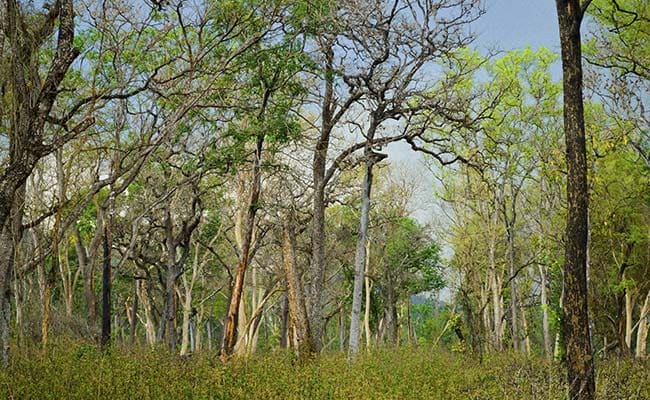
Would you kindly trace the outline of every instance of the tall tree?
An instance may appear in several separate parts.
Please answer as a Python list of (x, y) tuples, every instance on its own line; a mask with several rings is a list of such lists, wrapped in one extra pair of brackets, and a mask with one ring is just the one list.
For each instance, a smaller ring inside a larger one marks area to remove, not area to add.
[[(0, 172), (0, 287), (0, 364), (6, 366), (9, 359), (9, 334), (11, 309), (10, 284), (13, 275), (14, 239), (18, 234), (14, 229), (20, 226), (22, 219), (22, 205), (19, 201), (27, 180), (39, 160), (49, 154), (72, 136), (85, 128), (90, 120), (73, 127), (68, 134), (50, 141), (45, 136), (45, 126), (60, 91), (59, 87), (68, 69), (80, 52), (74, 46), (74, 13), (72, 0), (59, 0), (38, 16), (36, 25), (28, 23), (29, 14), (17, 0), (4, 0), (0, 6), (0, 41), (6, 44), (10, 59), (6, 82), (11, 94), (11, 122), (8, 130), (9, 156)], [(39, 54), (49, 45), (49, 40), (55, 30), (57, 20), (58, 28), (55, 50), (46, 75), (42, 78)]]
[(566, 343), (569, 395), (570, 399), (593, 399), (595, 394), (595, 380), (588, 312), (587, 269), (588, 213), (589, 196), (587, 182), (587, 168), (583, 96), (583, 82), (581, 44), (581, 23), (586, 10), (592, 0), (556, 0), (556, 4), (559, 26), (563, 76), (564, 119), (567, 171), (567, 217), (564, 274), (564, 314), (563, 325)]

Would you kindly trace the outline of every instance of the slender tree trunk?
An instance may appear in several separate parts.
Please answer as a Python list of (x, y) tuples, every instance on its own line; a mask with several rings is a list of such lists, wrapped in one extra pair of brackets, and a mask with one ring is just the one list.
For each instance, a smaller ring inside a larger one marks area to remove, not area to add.
[(625, 334), (624, 338), (625, 340), (625, 344), (631, 355), (632, 345), (632, 341), (634, 321), (633, 319), (634, 301), (634, 297), (631, 293), (629, 288), (625, 288)]
[(14, 248), (12, 231), (9, 223), (5, 223), (0, 233), (0, 363), (3, 368), (7, 368), (9, 361), (9, 344), (11, 320), (11, 282), (13, 274), (14, 252)]
[[(503, 306), (501, 288), (501, 283), (498, 274), (496, 262), (496, 233), (490, 231), (489, 235), (488, 248), (488, 254), (490, 281), (493, 313), (493, 345), (496, 350), (499, 351), (503, 350)], [(492, 227), (495, 228), (498, 222), (498, 201), (495, 201), (495, 207)]]
[(192, 307), (192, 282), (190, 285), (186, 285), (183, 307), (182, 333), (180, 355), (186, 355), (190, 346), (190, 324), (193, 312)]
[(325, 280), (325, 211), (327, 206), (325, 196), (325, 190), (327, 183), (325, 178), (327, 158), (331, 134), (334, 124), (335, 108), (334, 77), (335, 73), (333, 68), (334, 54), (332, 46), (326, 43), (323, 53), (325, 61), (324, 82), (324, 94), (321, 109), (321, 125), (319, 137), (316, 144), (312, 164), (313, 190), (312, 240), (311, 267), (308, 276), (308, 293), (309, 297), (308, 312), (309, 323), (312, 334), (313, 346), (317, 351), (321, 351), (324, 326), (324, 321), (322, 313), (323, 303), (323, 287)]
[(493, 346), (493, 329), (491, 323), (491, 311), (489, 306), (490, 302), (489, 296), (490, 284), (490, 275), (489, 268), (486, 272), (486, 277), (485, 282), (481, 284), (480, 291), (480, 299), (482, 311), (482, 330), (489, 335), (489, 343)]
[(44, 350), (47, 347), (48, 343), (50, 319), (51, 319), (51, 309), (52, 293), (56, 280), (56, 273), (60, 261), (59, 256), (59, 249), (58, 245), (59, 241), (60, 215), (58, 212), (55, 217), (52, 245), (51, 264), (46, 276), (43, 303), (41, 325), (41, 345)]
[(517, 350), (526, 352), (529, 346), (529, 341), (526, 330), (525, 312), (519, 298), (517, 283), (517, 277), (518, 271), (516, 263), (515, 232), (517, 221), (517, 200), (519, 192), (521, 186), (515, 184), (514, 180), (511, 178), (509, 183), (510, 193), (510, 200), (509, 205), (505, 201), (503, 207), (503, 213), (506, 226), (506, 230), (508, 247), (508, 261), (510, 273), (511, 308), (511, 312), (513, 331), (513, 347)]
[(538, 266), (541, 280), (540, 290), (541, 294), (542, 320), (542, 327), (544, 347), (544, 354), (549, 361), (551, 358), (551, 342), (550, 335), (549, 314), (548, 310), (549, 304), (548, 304), (547, 281), (547, 272), (545, 267), (541, 265)]
[(366, 342), (366, 349), (370, 350), (372, 338), (371, 339), (370, 321), (370, 317), (371, 309), (370, 311), (371, 301), (371, 283), (369, 275), (370, 271), (370, 267), (369, 256), (370, 256), (369, 247), (370, 244), (368, 240), (367, 244), (366, 255), (367, 253), (366, 262), (365, 287), (365, 300), (364, 323), (364, 327)]
[(531, 352), (531, 348), (530, 339), (528, 331), (528, 325), (526, 315), (526, 311), (523, 305), (520, 306), (520, 311), (522, 323), (522, 350), (525, 351), (526, 355), (530, 356)]
[(387, 336), (387, 341), (391, 344), (396, 344), (397, 340), (397, 334), (398, 326), (396, 304), (396, 300), (394, 290), (392, 286), (392, 282), (389, 282), (389, 285), (387, 289), (386, 304), (384, 308), (384, 325)]
[[(554, 350), (553, 356), (556, 361), (559, 361), (561, 357), (562, 349), (562, 344), (561, 337), (562, 331), (558, 330), (555, 335)], [(559, 301), (559, 305), (560, 309), (563, 309), (564, 305), (564, 295), (565, 291), (563, 286), (561, 293)]]
[(515, 259), (514, 236), (512, 223), (508, 220), (508, 216), (504, 212), (504, 217), (506, 220), (506, 224), (508, 251), (508, 260), (510, 279), (510, 308), (511, 316), (512, 338), (512, 344), (515, 351), (520, 351), (524, 348), (520, 348), (521, 336), (519, 331), (518, 310), (519, 305), (517, 292)]
[(370, 156), (368, 147), (366, 151), (367, 155), (366, 166), (361, 203), (361, 214), (355, 256), (355, 271), (353, 289), (353, 295), (350, 322), (349, 347), (349, 352), (348, 357), (353, 358), (358, 354), (360, 338), (360, 329), (361, 307), (363, 294), (364, 276), (366, 260), (366, 239), (369, 221), (370, 203), (371, 190), (373, 177), (372, 175), (373, 161)]
[(415, 345), (416, 344), (414, 332), (414, 328), (412, 324), (411, 313), (411, 308), (410, 293), (409, 295), (408, 293), (406, 302), (407, 322), (407, 338), (409, 343), (413, 345)]
[(131, 317), (130, 322), (130, 344), (133, 345), (136, 339), (137, 317), (138, 305), (138, 281), (134, 279), (133, 286), (134, 284), (133, 291), (133, 301), (132, 306), (130, 312)]
[(500, 287), (500, 283), (497, 277), (496, 266), (495, 264), (494, 268), (490, 268), (491, 279), (490, 284), (492, 297), (493, 315), (493, 330), (494, 346), (497, 351), (503, 350), (503, 305)]
[(111, 278), (112, 274), (111, 255), (112, 239), (110, 229), (110, 222), (106, 222), (104, 226), (103, 253), (102, 287), (102, 319), (101, 342), (101, 347), (103, 351), (109, 348), (111, 340)]
[(594, 372), (588, 313), (586, 264), (588, 227), (588, 196), (585, 133), (582, 89), (581, 40), (580, 27), (584, 11), (589, 2), (585, 0), (583, 5), (579, 0), (556, 0), (559, 26), (562, 58), (564, 98), (564, 126), (566, 146), (567, 174), (567, 214), (564, 283), (565, 290), (563, 326), (566, 340), (569, 399), (593, 399), (595, 391)]
[(285, 294), (282, 303), (281, 323), (280, 330), (280, 348), (285, 349), (289, 347), (288, 332), (289, 334), (289, 308), (287, 291), (286, 282), (285, 283)]
[(225, 360), (229, 358), (232, 354), (236, 343), (237, 335), (238, 313), (243, 292), (245, 273), (250, 261), (249, 258), (256, 214), (259, 206), (259, 201), (261, 189), (261, 159), (264, 140), (264, 135), (259, 135), (256, 146), (255, 159), (253, 165), (253, 176), (246, 218), (246, 224), (241, 256), (238, 264), (230, 298), (230, 302), (227, 313), (223, 339), (221, 347), (221, 358)]
[(165, 341), (171, 353), (176, 350), (177, 339), (176, 320), (177, 314), (176, 291), (177, 281), (180, 275), (180, 268), (177, 251), (177, 243), (174, 236), (172, 214), (169, 202), (166, 205), (165, 229), (166, 263), (166, 274), (163, 298), (164, 303), (157, 335), (157, 342)]

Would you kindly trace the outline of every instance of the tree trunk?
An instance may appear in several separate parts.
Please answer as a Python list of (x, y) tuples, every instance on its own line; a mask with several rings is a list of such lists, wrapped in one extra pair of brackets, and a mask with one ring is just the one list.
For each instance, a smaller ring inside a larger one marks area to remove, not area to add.
[(367, 158), (363, 189), (361, 200), (361, 208), (360, 223), (356, 247), (355, 258), (355, 269), (353, 289), (352, 307), (350, 321), (349, 348), (349, 352), (348, 357), (353, 358), (358, 354), (360, 337), (360, 326), (361, 306), (363, 294), (364, 276), (366, 261), (366, 239), (369, 221), (370, 201), (372, 183), (373, 177), (372, 175), (373, 161), (370, 157), (370, 148), (366, 147), (366, 154)]
[(632, 344), (633, 329), (634, 323), (633, 317), (634, 303), (634, 296), (630, 293), (630, 289), (626, 287), (625, 292), (625, 333), (624, 337), (626, 346), (631, 356)]
[(242, 245), (242, 250), (231, 292), (230, 301), (227, 313), (223, 339), (221, 347), (221, 358), (224, 360), (229, 358), (232, 354), (236, 343), (237, 335), (238, 313), (243, 291), (244, 283), (245, 273), (250, 261), (249, 258), (255, 221), (261, 189), (261, 159), (264, 140), (264, 136), (260, 135), (257, 140), (255, 156), (253, 167), (253, 176), (247, 212), (244, 239)]
[(646, 348), (648, 332), (647, 316), (650, 311), (650, 289), (640, 310), (637, 332), (636, 347), (636, 351), (635, 356), (639, 359), (646, 359)]
[(396, 300), (394, 290), (392, 286), (392, 282), (389, 282), (389, 286), (387, 288), (386, 304), (384, 307), (384, 327), (387, 341), (392, 344), (395, 344), (397, 340), (397, 332), (398, 328), (397, 323), (398, 323), (397, 319)]
[(364, 327), (366, 342), (366, 349), (369, 350), (371, 346), (370, 316), (371, 296), (371, 282), (369, 276), (370, 271), (369, 252), (369, 242), (367, 242), (367, 246), (366, 253), (367, 254), (366, 261), (365, 288), (365, 300), (364, 323)]
[(312, 334), (313, 346), (317, 351), (321, 351), (324, 322), (322, 313), (323, 303), (323, 287), (325, 279), (325, 213), (326, 207), (325, 190), (327, 183), (325, 178), (327, 157), (331, 134), (334, 124), (335, 105), (336, 101), (334, 91), (334, 71), (333, 66), (334, 54), (331, 44), (326, 44), (323, 51), (325, 61), (324, 80), (324, 94), (321, 109), (321, 125), (319, 137), (316, 144), (312, 164), (313, 188), (313, 200), (311, 266), (308, 277), (308, 293), (309, 297), (308, 312), (309, 323)]
[[(24, 192), (26, 182), (39, 160), (52, 150), (44, 146), (43, 135), (44, 127), (51, 110), (60, 91), (59, 86), (70, 66), (79, 53), (73, 46), (74, 40), (74, 14), (72, 0), (60, 0), (53, 16), (58, 19), (58, 25), (48, 25), (49, 21), (40, 24), (35, 20), (28, 23), (19, 3), (15, 0), (6, 0), (0, 6), (0, 22), (3, 26), (3, 38), (11, 55), (10, 70), (7, 81), (11, 95), (9, 139), (9, 156), (0, 178), (0, 240), (0, 331), (0, 360), (5, 367), (9, 358), (9, 336), (11, 309), (11, 281), (13, 277), (14, 259), (14, 236), (17, 232), (12, 224), (22, 218), (22, 211), (18, 201)], [(43, 70), (38, 52), (42, 43), (52, 44), (51, 40), (44, 40), (51, 36), (55, 26), (58, 26), (56, 44), (51, 65), (45, 77), (40, 76), (39, 71)], [(33, 32), (39, 32), (41, 40), (27, 40)]]
[(130, 322), (130, 336), (131, 334), (130, 341), (131, 345), (135, 344), (136, 336), (137, 321), (138, 299), (138, 281), (134, 279), (133, 286), (134, 284), (133, 293), (133, 301), (132, 306), (130, 312), (131, 317)]
[[(582, 94), (581, 38), (580, 27), (584, 11), (579, 0), (556, 0), (558, 17), (562, 57), (564, 100), (564, 126), (566, 146), (567, 176), (567, 213), (564, 282), (565, 291), (563, 327), (565, 335), (567, 356), (567, 367), (570, 399), (593, 399), (595, 391), (594, 372), (588, 313), (586, 264), (588, 227), (588, 196), (584, 114)], [(583, 6), (589, 5), (587, 0)]]
[(149, 345), (153, 345), (156, 341), (155, 324), (153, 318), (153, 310), (149, 294), (148, 286), (149, 282), (145, 285), (144, 281), (139, 284), (138, 293), (140, 299), (142, 303), (145, 317), (144, 321), (145, 329), (145, 334), (146, 340)]
[(111, 258), (111, 249), (112, 243), (111, 241), (110, 222), (106, 222), (104, 226), (103, 253), (102, 287), (102, 318), (101, 341), (101, 347), (103, 351), (109, 349), (111, 338), (111, 277), (112, 273)]
[(47, 347), (48, 343), (50, 319), (51, 319), (51, 312), (52, 292), (55, 284), (59, 261), (59, 249), (58, 245), (59, 241), (60, 214), (58, 212), (55, 218), (55, 222), (53, 231), (52, 244), (51, 265), (46, 275), (44, 292), (41, 325), (41, 345), (44, 350)]
[(545, 267), (541, 265), (538, 266), (539, 269), (541, 281), (540, 289), (541, 293), (542, 321), (542, 325), (544, 348), (544, 353), (548, 361), (551, 359), (551, 342), (550, 333), (549, 314), (548, 310), (549, 304), (548, 304), (547, 281), (547, 272)]
[[(518, 312), (517, 314), (518, 306), (517, 295), (516, 280), (514, 277), (515, 272), (514, 263), (510, 249), (509, 254), (510, 292), (510, 307), (511, 317), (512, 339), (512, 345), (515, 351), (521, 350), (519, 345), (521, 338), (519, 333), (518, 318)], [(508, 241), (510, 242), (510, 237)], [(510, 244), (508, 247), (510, 248)]]
[(308, 356), (317, 352), (312, 338), (305, 305), (304, 297), (299, 275), (296, 268), (295, 241), (295, 233), (290, 217), (283, 227), (283, 232), (282, 253), (287, 290), (286, 295), (291, 325), (294, 329), (295, 335), (295, 341), (297, 345), (295, 349), (299, 356)]
[(176, 319), (177, 315), (176, 286), (178, 278), (180, 275), (180, 266), (177, 257), (177, 247), (173, 237), (170, 210), (167, 210), (168, 215), (166, 219), (167, 241), (166, 239), (167, 255), (166, 275), (164, 293), (164, 304), (157, 336), (157, 341), (165, 341), (171, 353), (176, 350), (177, 338)]
[[(495, 350), (499, 351), (503, 350), (503, 303), (501, 287), (501, 283), (498, 274), (496, 260), (496, 234), (493, 232), (489, 232), (488, 255), (491, 293), (492, 297), (493, 319), (493, 345)], [(496, 227), (498, 220), (498, 209), (494, 209), (493, 228)], [(495, 207), (498, 207), (498, 201), (495, 201)]]
[(525, 355), (530, 356), (531, 352), (531, 348), (530, 339), (528, 331), (528, 325), (526, 315), (526, 311), (523, 305), (520, 305), (520, 312), (522, 323), (522, 349), (527, 354)]
[[(554, 351), (553, 356), (556, 361), (560, 361), (561, 356), (562, 352), (562, 346), (563, 344), (561, 338), (562, 334), (561, 330), (557, 330), (556, 332), (554, 344)], [(565, 291), (563, 286), (560, 296), (559, 303), (560, 310), (564, 308), (564, 295)]]
[(75, 246), (79, 267), (81, 270), (83, 282), (83, 290), (86, 307), (87, 324), (91, 327), (95, 327), (97, 312), (97, 297), (94, 290), (94, 278), (95, 256), (96, 251), (102, 237), (101, 233), (103, 230), (103, 217), (101, 209), (98, 206), (98, 214), (96, 220), (96, 232), (87, 250), (82, 241), (81, 234), (76, 224), (73, 227), (75, 238)]
[(289, 308), (287, 291), (286, 282), (285, 284), (285, 294), (282, 303), (281, 323), (280, 330), (280, 348), (285, 349), (289, 347), (289, 342), (288, 338), (289, 330)]
[(8, 367), (9, 359), (9, 346), (11, 315), (11, 282), (13, 274), (14, 254), (14, 248), (12, 230), (9, 223), (5, 223), (0, 233), (0, 365), (4, 368)]

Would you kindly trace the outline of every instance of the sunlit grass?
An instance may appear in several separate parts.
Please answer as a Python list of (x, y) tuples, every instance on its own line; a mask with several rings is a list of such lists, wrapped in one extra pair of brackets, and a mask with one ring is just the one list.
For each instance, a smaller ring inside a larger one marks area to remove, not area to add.
[[(17, 399), (182, 399), (186, 398), (207, 399), (563, 399), (565, 393), (564, 372), (560, 365), (536, 358), (530, 359), (514, 354), (497, 354), (485, 356), (482, 363), (472, 357), (424, 347), (414, 348), (388, 348), (361, 355), (357, 361), (349, 364), (343, 353), (327, 353), (315, 360), (299, 361), (287, 352), (272, 353), (222, 364), (215, 353), (203, 353), (185, 357), (171, 356), (160, 350), (117, 348), (104, 356), (92, 345), (66, 343), (53, 345), (46, 353), (36, 349), (15, 352), (9, 371), (0, 372), (0, 398)], [(647, 364), (630, 361), (609, 360), (600, 362), (597, 377), (599, 399), (650, 399), (650, 369)]]

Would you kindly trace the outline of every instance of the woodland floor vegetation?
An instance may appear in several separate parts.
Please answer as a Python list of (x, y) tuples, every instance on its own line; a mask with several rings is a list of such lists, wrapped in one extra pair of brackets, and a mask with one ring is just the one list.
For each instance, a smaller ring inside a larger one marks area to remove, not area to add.
[[(555, 0), (555, 12), (541, 24), (557, 33), (539, 43), (537, 24), (525, 22), (529, 32), (518, 45), (487, 46), (497, 27), (519, 21), (507, 12), (482, 27), (497, 1), (481, 0), (0, 0), (0, 399), (48, 398), (461, 399), (650, 399), (650, 11), (648, 0)], [(529, 2), (509, 0), (513, 9)]]
[[(163, 349), (117, 346), (104, 356), (93, 344), (60, 341), (49, 347), (47, 351), (34, 348), (14, 357), (8, 369), (0, 373), (0, 398), (79, 399), (99, 398), (122, 399), (194, 398), (203, 399), (564, 399), (566, 391), (566, 372), (560, 363), (547, 361), (537, 356), (526, 357), (517, 353), (498, 353), (485, 355), (481, 363), (476, 357), (427, 346), (374, 349), (371, 353), (361, 352), (356, 361), (349, 363), (344, 352), (330, 352), (306, 361), (297, 360), (291, 353), (282, 351), (257, 355), (223, 364), (215, 351), (185, 356), (173, 355)], [(648, 362), (614, 358), (597, 360), (596, 399), (650, 399), (650, 370)]]

